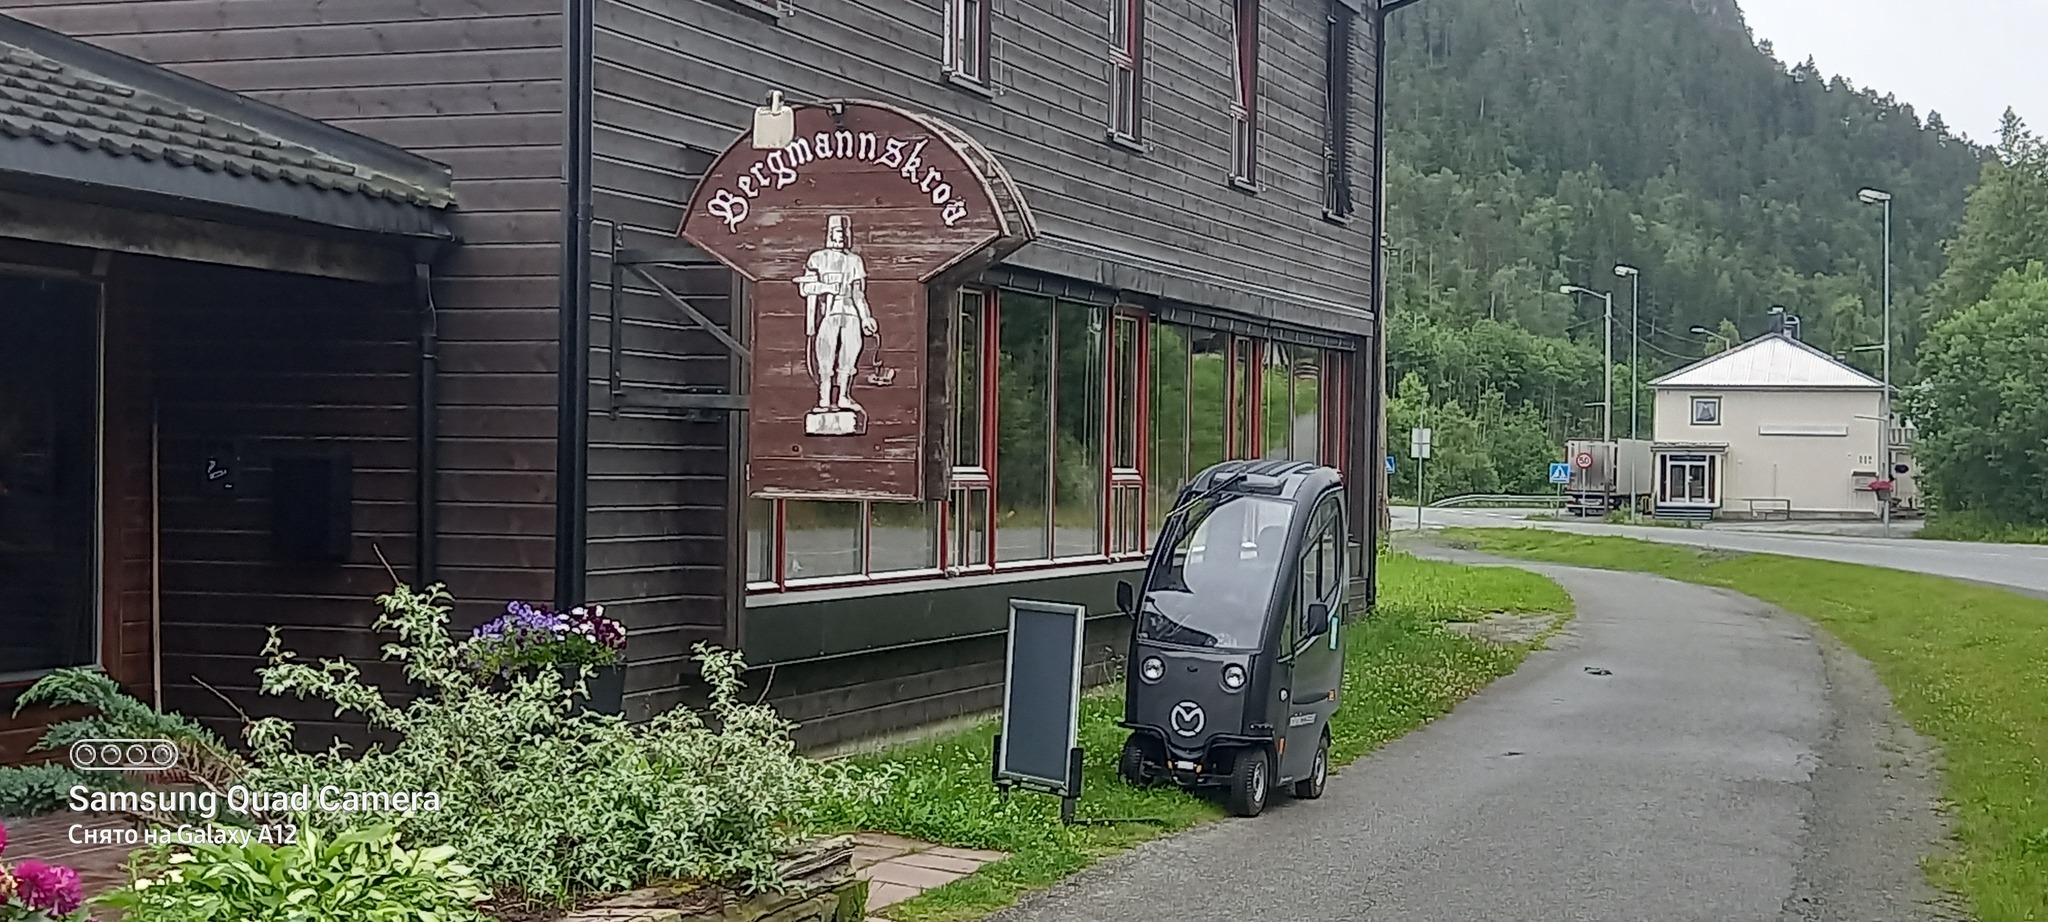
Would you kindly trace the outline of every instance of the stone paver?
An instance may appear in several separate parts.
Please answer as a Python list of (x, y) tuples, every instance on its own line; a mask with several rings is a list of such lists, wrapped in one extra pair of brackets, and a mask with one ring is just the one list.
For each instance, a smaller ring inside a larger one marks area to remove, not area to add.
[(866, 908), (870, 913), (918, 895), (921, 891), (919, 889), (897, 884), (871, 881), (869, 895)]
[(944, 847), (892, 835), (866, 833), (855, 836), (855, 875), (871, 883), (866, 911), (870, 914), (869, 922), (888, 922), (879, 913), (882, 909), (976, 872), (984, 865), (1008, 857), (1002, 852)]

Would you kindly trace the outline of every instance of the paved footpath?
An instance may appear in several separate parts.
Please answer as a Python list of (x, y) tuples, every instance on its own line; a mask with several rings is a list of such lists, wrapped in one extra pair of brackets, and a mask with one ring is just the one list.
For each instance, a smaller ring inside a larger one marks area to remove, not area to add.
[(1935, 808), (1934, 760), (1923, 741), (1900, 725), (1870, 667), (1801, 621), (1740, 596), (1641, 575), (1531, 566), (1556, 579), (1576, 598), (1580, 611), (1571, 628), (1520, 668), (1434, 724), (1393, 743), (1333, 778), (1321, 802), (1277, 801), (1262, 818), (1221, 822), (1141, 846), (995, 916), (996, 922), (1283, 920), (1287, 922), (1573, 920), (1910, 922), (1956, 917), (1927, 886), (1916, 863), (1944, 833)]

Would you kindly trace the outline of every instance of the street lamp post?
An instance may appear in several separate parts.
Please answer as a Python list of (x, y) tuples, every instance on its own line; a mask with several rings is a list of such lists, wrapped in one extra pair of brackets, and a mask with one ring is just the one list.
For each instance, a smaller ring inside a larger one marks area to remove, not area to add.
[(1692, 334), (1706, 337), (1720, 341), (1724, 352), (1732, 348), (1732, 340), (1712, 331), (1701, 325), (1694, 325), (1689, 329)]
[[(1630, 280), (1632, 290), (1630, 332), (1631, 340), (1629, 353), (1630, 373), (1630, 436), (1632, 440), (1639, 439), (1639, 419), (1638, 398), (1640, 389), (1638, 359), (1640, 291), (1640, 271), (1630, 265), (1617, 265), (1614, 270), (1616, 276)], [(1630, 504), (1630, 520), (1635, 521), (1638, 509), (1634, 494), (1635, 484), (1633, 466), (1633, 454), (1628, 454), (1628, 480), (1631, 493)]]
[(1638, 408), (1639, 377), (1637, 345), (1639, 336), (1640, 272), (1632, 266), (1619, 264), (1614, 270), (1615, 276), (1630, 279), (1632, 288), (1630, 332), (1631, 340), (1629, 356), (1631, 389), (1629, 406), (1631, 414), (1630, 438), (1639, 438)]
[[(1893, 461), (1891, 454), (1890, 432), (1892, 417), (1891, 369), (1892, 351), (1891, 292), (1891, 256), (1892, 194), (1881, 190), (1866, 187), (1857, 194), (1862, 203), (1882, 206), (1884, 226), (1882, 345), (1883, 390), (1880, 411), (1878, 460), (1880, 464), (1879, 479), (1888, 481), (1892, 476)], [(1891, 537), (1890, 497), (1879, 497), (1879, 505), (1886, 538)]]
[(1613, 361), (1613, 306), (1611, 293), (1599, 291), (1575, 285), (1564, 285), (1560, 290), (1564, 295), (1585, 294), (1603, 298), (1605, 315), (1605, 353), (1603, 432), (1603, 441), (1612, 443), (1613, 383), (1612, 367)]
[[(1387, 248), (1375, 246), (1372, 252), (1373, 296), (1372, 336), (1374, 356), (1365, 377), (1371, 403), (1373, 435), (1364, 442), (1374, 456), (1367, 470), (1374, 508), (1372, 514), (1378, 530), (1392, 531), (1388, 474), (1378, 458), (1393, 454), (1387, 434), (1386, 380)], [(1415, 4), (1421, 0), (1380, 0), (1373, 12), (1373, 110), (1378, 118), (1372, 138), (1372, 154), (1373, 228), (1384, 240), (1387, 226), (1384, 112), (1386, 95), (1387, 22), (1389, 14)], [(1375, 597), (1376, 583), (1368, 581), (1368, 601)], [(1364, 532), (1368, 554), (1370, 539), (1376, 531)]]

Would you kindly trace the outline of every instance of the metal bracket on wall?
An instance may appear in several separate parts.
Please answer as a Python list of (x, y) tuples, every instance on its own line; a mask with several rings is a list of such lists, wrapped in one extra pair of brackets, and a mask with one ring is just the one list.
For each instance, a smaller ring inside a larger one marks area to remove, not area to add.
[(623, 246), (624, 229), (615, 222), (605, 221), (610, 227), (608, 253), (610, 266), (608, 312), (608, 408), (615, 419), (622, 409), (680, 410), (682, 419), (700, 422), (719, 422), (725, 413), (747, 411), (748, 396), (731, 393), (721, 386), (685, 385), (672, 387), (632, 386), (625, 381), (621, 367), (623, 348), (621, 299), (628, 274), (636, 284), (649, 288), (725, 346), (744, 370), (751, 362), (751, 350), (656, 277), (652, 270), (660, 268), (688, 268), (715, 264), (701, 258), (692, 260), (673, 248), (666, 250), (630, 248)]

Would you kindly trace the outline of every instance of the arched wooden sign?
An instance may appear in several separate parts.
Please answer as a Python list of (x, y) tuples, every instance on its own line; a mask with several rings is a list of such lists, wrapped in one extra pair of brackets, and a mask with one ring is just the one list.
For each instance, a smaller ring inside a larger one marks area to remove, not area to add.
[(680, 235), (750, 280), (749, 492), (761, 496), (913, 501), (927, 498), (944, 464), (942, 392), (944, 341), (951, 310), (934, 311), (929, 292), (1008, 254), (1036, 235), (1030, 216), (1007, 173), (981, 146), (944, 123), (877, 102), (844, 101), (794, 106), (794, 139), (783, 149), (757, 150), (748, 131), (713, 163), (692, 198)]

